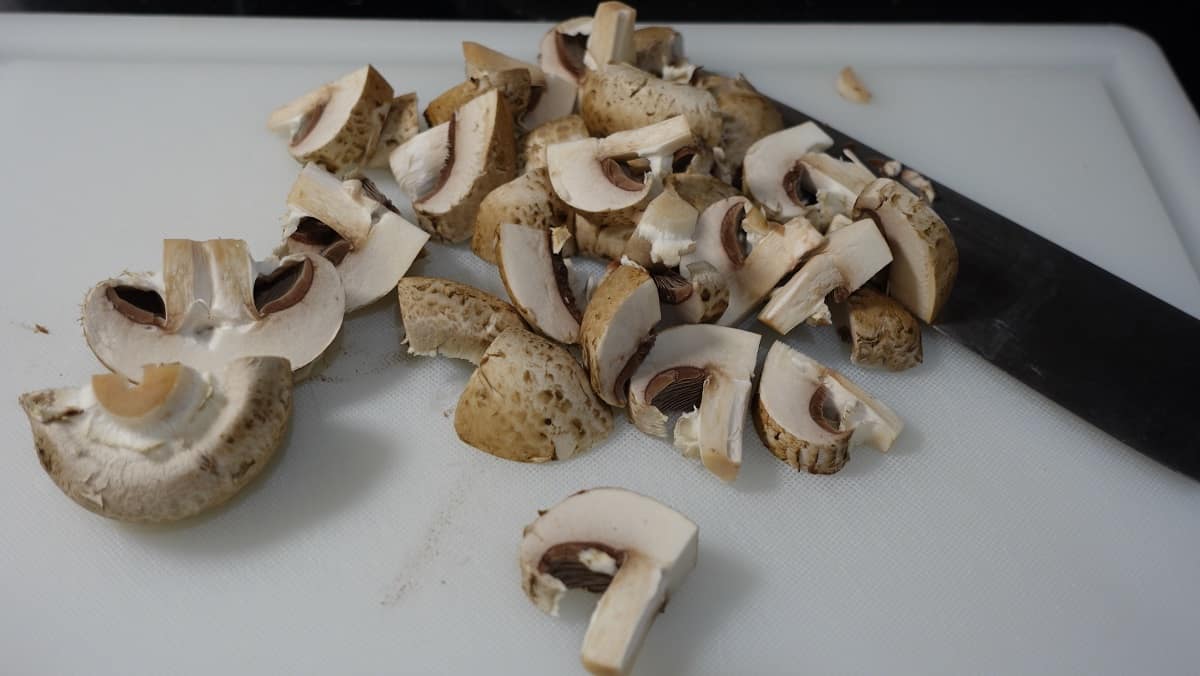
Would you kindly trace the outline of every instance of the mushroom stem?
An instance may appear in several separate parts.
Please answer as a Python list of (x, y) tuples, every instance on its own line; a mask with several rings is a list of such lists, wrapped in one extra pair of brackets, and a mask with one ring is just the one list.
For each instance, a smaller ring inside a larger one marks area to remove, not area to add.
[(586, 669), (593, 674), (628, 674), (652, 624), (666, 602), (666, 579), (658, 565), (651, 559), (635, 551), (628, 553), (597, 604), (585, 635), (581, 652), (581, 659)]

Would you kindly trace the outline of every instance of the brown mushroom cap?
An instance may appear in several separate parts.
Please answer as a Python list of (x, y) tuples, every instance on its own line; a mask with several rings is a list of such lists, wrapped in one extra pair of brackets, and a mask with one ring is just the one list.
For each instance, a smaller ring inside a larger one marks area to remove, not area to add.
[(902, 371), (920, 364), (924, 360), (920, 324), (901, 304), (884, 294), (869, 287), (864, 287), (849, 296), (846, 303), (834, 306), (834, 321), (838, 326), (840, 336), (851, 345), (851, 361), (857, 365), (878, 367), (893, 371)]
[(479, 205), (471, 245), (472, 252), (491, 264), (497, 264), (500, 224), (508, 222), (534, 226), (549, 230), (563, 226), (573, 231), (574, 221), (572, 212), (553, 191), (546, 168), (539, 168), (527, 172), (492, 190)]
[(526, 328), (525, 323), (513, 307), (492, 295), (465, 284), (446, 279), (419, 277), (408, 277), (401, 280), (397, 288), (400, 309), (409, 353), (424, 356), (438, 355), (466, 360), (477, 364), (487, 348), (498, 335), (509, 328)]
[(595, 135), (607, 135), (620, 131), (635, 129), (679, 115), (685, 116), (693, 133), (710, 147), (720, 146), (722, 136), (722, 122), (715, 99), (708, 92), (685, 84), (664, 81), (629, 64), (611, 64), (601, 69), (589, 72), (583, 81), (580, 92), (580, 112), (589, 130)]

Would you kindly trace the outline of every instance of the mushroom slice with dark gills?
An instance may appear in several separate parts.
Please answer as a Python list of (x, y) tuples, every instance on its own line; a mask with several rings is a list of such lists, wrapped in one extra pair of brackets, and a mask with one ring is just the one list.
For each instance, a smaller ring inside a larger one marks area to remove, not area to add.
[(806, 207), (816, 202), (816, 195), (806, 190), (802, 182), (805, 170), (800, 161), (805, 155), (826, 150), (833, 144), (832, 138), (811, 121), (764, 136), (750, 146), (746, 152), (743, 162), (743, 187), (766, 211), (768, 216), (777, 219), (788, 219), (805, 214)]
[(660, 318), (659, 290), (654, 279), (641, 266), (623, 263), (606, 274), (591, 296), (581, 322), (580, 342), (584, 359), (594, 391), (606, 402), (615, 406), (624, 406), (626, 399), (625, 388), (632, 373), (653, 342), (651, 335)]
[(530, 325), (545, 336), (565, 344), (578, 343), (582, 315), (570, 283), (569, 270), (561, 255), (554, 251), (552, 231), (538, 226), (504, 222), (500, 227), (497, 258), (501, 278), (515, 308)]

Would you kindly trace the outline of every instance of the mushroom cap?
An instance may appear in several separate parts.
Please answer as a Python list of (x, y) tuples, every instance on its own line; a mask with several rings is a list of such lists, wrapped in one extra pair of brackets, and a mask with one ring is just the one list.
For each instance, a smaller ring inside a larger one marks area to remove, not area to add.
[(709, 147), (719, 146), (722, 138), (722, 122), (715, 99), (708, 92), (683, 83), (665, 81), (626, 63), (613, 63), (587, 74), (580, 87), (580, 112), (589, 130), (595, 135), (609, 135), (616, 132), (634, 129), (679, 115), (685, 116), (693, 133)]
[[(664, 437), (667, 418), (663, 410), (697, 410), (697, 416), (683, 424), (694, 424), (698, 430), (695, 452), (709, 471), (726, 482), (735, 479), (741, 464), (741, 432), (749, 401), (760, 336), (754, 332), (707, 324), (686, 324), (665, 329), (656, 336), (654, 344), (632, 377), (629, 387), (629, 413), (634, 424), (645, 433)], [(677, 425), (676, 436), (681, 432)]]
[(455, 413), (455, 429), (463, 442), (504, 459), (533, 462), (568, 459), (586, 450), (610, 434), (613, 422), (611, 412), (592, 392), (586, 372), (563, 347), (523, 329), (511, 328), (502, 332), (489, 346), (459, 399)]
[(529, 73), (532, 86), (537, 87), (544, 87), (546, 83), (546, 77), (540, 66), (514, 58), (476, 42), (464, 41), (461, 46), (465, 65), (465, 75), (469, 78), (476, 78), (480, 76), (515, 69), (524, 69)]
[(359, 169), (372, 155), (390, 106), (394, 91), (379, 72), (367, 65), (317, 89), (272, 112), (268, 120), (268, 128), (286, 134), (290, 141), (289, 152), (303, 164), (314, 160), (338, 175), (347, 175)]
[(635, 53), (634, 63), (640, 69), (665, 80), (686, 83), (690, 82), (697, 67), (687, 61), (684, 51), (683, 36), (673, 28), (660, 26), (650, 26), (637, 29), (633, 34), (633, 41)]
[(588, 132), (581, 117), (574, 113), (547, 121), (532, 129), (518, 140), (518, 172), (523, 173), (547, 166), (546, 149), (551, 145), (562, 142), (588, 138)]
[(743, 76), (732, 78), (706, 73), (697, 79), (695, 85), (709, 92), (714, 96), (721, 115), (723, 132), (720, 146), (725, 154), (725, 162), (732, 168), (740, 167), (750, 146), (760, 139), (783, 129), (782, 114), (771, 100), (757, 91)]
[(497, 264), (500, 224), (507, 222), (535, 226), (547, 230), (559, 227), (573, 227), (572, 215), (569, 209), (553, 191), (546, 168), (541, 168), (524, 173), (491, 191), (480, 204), (471, 241), (472, 252), (489, 263)]
[(797, 182), (803, 170), (797, 166), (806, 154), (823, 151), (832, 146), (833, 141), (822, 129), (812, 122), (805, 123), (770, 134), (753, 143), (746, 152), (743, 164), (743, 185), (749, 194), (766, 209), (769, 215), (782, 219), (792, 218), (803, 214), (805, 205), (796, 199)]
[(695, 565), (698, 551), (698, 527), (682, 514), (650, 498), (619, 488), (597, 488), (578, 492), (545, 511), (525, 528), (519, 552), (523, 590), (539, 609), (557, 616), (559, 600), (568, 588), (584, 588), (603, 594), (591, 619), (583, 647), (583, 662), (594, 673), (628, 673), (652, 622), (670, 596), (674, 594)]
[(657, 287), (649, 274), (639, 266), (621, 265), (603, 278), (589, 301), (580, 327), (580, 345), (593, 389), (606, 403), (616, 406), (624, 406), (626, 398), (624, 390), (625, 382), (636, 366), (639, 354), (649, 347), (650, 334), (661, 318)]
[(216, 371), (232, 359), (249, 356), (276, 356), (286, 358), (297, 371), (317, 359), (333, 341), (341, 327), (346, 301), (337, 269), (321, 255), (301, 254), (255, 262), (241, 240), (211, 240), (204, 242), (164, 240), (164, 271), (161, 275), (127, 274), (102, 282), (89, 291), (83, 303), (82, 326), (89, 347), (106, 367), (136, 382), (143, 364), (179, 362), (201, 371)]
[(418, 100), (415, 92), (410, 92), (393, 98), (389, 107), (374, 150), (367, 163), (367, 168), (387, 168), (390, 155), (397, 147), (417, 135), (420, 131)]
[(513, 223), (503, 223), (500, 227), (498, 254), (499, 271), (505, 287), (516, 309), (529, 324), (543, 334), (559, 342), (571, 344), (578, 342), (581, 316), (576, 306), (576, 300), (569, 286), (568, 272), (562, 262), (561, 256), (553, 252), (552, 233), (543, 227)]
[(891, 410), (868, 395), (840, 374), (777, 340), (768, 352), (759, 386), (755, 411), (755, 424), (761, 440), (774, 455), (798, 470), (829, 475), (840, 470), (848, 459), (848, 448), (853, 445), (867, 444), (886, 452), (902, 429), (902, 422)]
[(894, 257), (888, 273), (888, 295), (894, 297), (918, 318), (927, 323), (934, 322), (951, 291), (958, 270), (958, 253), (953, 237), (943, 221), (929, 205), (892, 179), (880, 178), (868, 185), (859, 196), (854, 208), (854, 218), (870, 217), (881, 229)]
[(449, 121), (456, 111), (468, 102), (494, 89), (505, 102), (507, 111), (514, 119), (518, 119), (525, 114), (533, 95), (530, 72), (523, 68), (515, 68), (510, 70), (482, 74), (468, 79), (452, 87), (436, 97), (427, 105), (424, 115), (427, 122), (431, 127)]
[[(292, 406), (292, 369), (286, 359), (275, 357), (242, 357), (227, 362), (218, 373), (202, 373), (181, 365), (148, 367), (143, 387), (125, 390), (117, 375), (96, 376), (90, 385), (24, 393), (19, 400), (29, 419), (40, 462), (55, 484), (78, 504), (105, 517), (132, 522), (168, 522), (187, 518), (222, 504), (236, 494), (264, 468), (284, 438)], [(129, 403), (140, 404), (133, 410), (122, 410)]]
[(850, 296), (844, 305), (835, 306), (834, 318), (839, 327), (839, 333), (851, 346), (850, 361), (856, 365), (878, 367), (893, 371), (902, 371), (920, 364), (923, 360), (921, 328), (914, 316), (895, 300), (865, 285)]
[(477, 364), (492, 341), (501, 333), (510, 328), (525, 328), (525, 323), (513, 307), (492, 295), (465, 284), (445, 279), (418, 277), (408, 277), (400, 280), (397, 288), (400, 310), (409, 353), (422, 356), (443, 356), (461, 359)]

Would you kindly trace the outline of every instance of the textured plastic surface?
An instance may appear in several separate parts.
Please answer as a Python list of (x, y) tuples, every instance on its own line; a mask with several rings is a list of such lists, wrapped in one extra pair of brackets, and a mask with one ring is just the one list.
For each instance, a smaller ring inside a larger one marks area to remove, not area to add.
[[(515, 557), (521, 529), (542, 508), (588, 485), (620, 485), (655, 496), (694, 518), (701, 530), (700, 564), (654, 625), (639, 662), (639, 674), (1194, 673), (1200, 654), (1193, 632), (1200, 620), (1200, 484), (1173, 474), (1080, 422), (959, 347), (927, 331), (925, 366), (904, 374), (867, 373), (850, 365), (831, 331), (797, 330), (790, 343), (841, 369), (893, 407), (909, 424), (890, 455), (862, 449), (836, 477), (797, 476), (763, 449), (748, 426), (743, 476), (730, 488), (622, 420), (610, 441), (571, 462), (541, 467), (507, 463), (462, 446), (453, 433), (451, 408), (471, 369), (464, 363), (403, 355), (396, 314), (390, 304), (349, 320), (339, 355), (322, 376), (300, 387), (290, 446), (249, 490), (225, 509), (179, 528), (129, 528), (86, 513), (61, 495), (38, 466), (16, 394), (35, 388), (82, 382), (98, 367), (80, 336), (76, 308), (88, 286), (116, 271), (157, 267), (161, 237), (244, 237), (262, 254), (272, 247), (295, 165), (263, 125), (270, 108), (369, 59), (401, 90), (417, 89), (423, 103), (462, 77), (458, 41), (472, 39), (531, 58), (542, 26), (518, 25), (20, 17), (0, 20), (0, 136), (5, 155), (0, 174), (7, 257), (0, 269), (0, 360), (9, 404), (0, 408), (6, 451), (0, 461), (0, 671), (7, 673), (575, 673), (591, 599), (571, 598), (559, 620), (542, 615), (520, 593)], [(1116, 28), (1041, 28), (685, 27), (693, 61), (749, 76), (763, 90), (934, 173), (942, 181), (1197, 315), (1200, 287), (1193, 264), (1200, 249), (1200, 194), (1194, 190), (1200, 127), (1155, 47), (1138, 35)], [(416, 272), (452, 277), (503, 293), (496, 272), (463, 250), (437, 246)], [(851, 62), (877, 97), (868, 107), (837, 98), (832, 79)], [(1132, 310), (1115, 307), (1076, 339)]]

